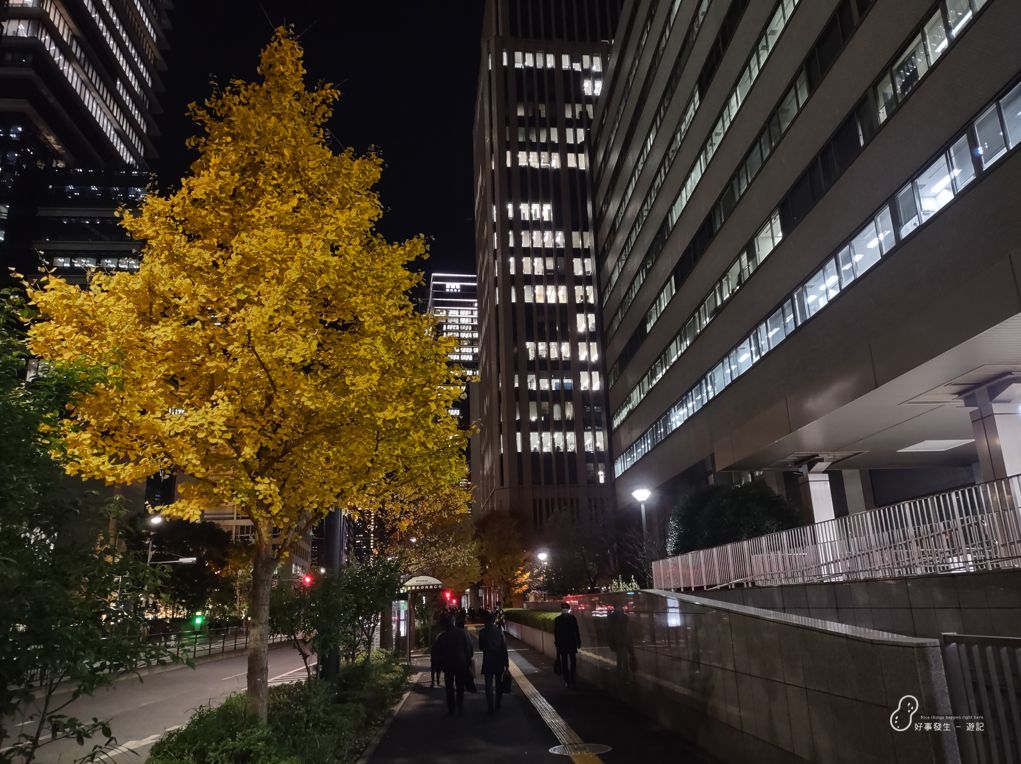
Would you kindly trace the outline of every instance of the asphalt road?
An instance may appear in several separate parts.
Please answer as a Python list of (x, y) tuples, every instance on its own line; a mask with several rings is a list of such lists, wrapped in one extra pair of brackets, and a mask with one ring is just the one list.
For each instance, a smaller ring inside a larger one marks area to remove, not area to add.
[[(97, 718), (109, 720), (121, 749), (112, 757), (112, 761), (136, 764), (145, 761), (149, 750), (164, 732), (185, 723), (196, 708), (202, 705), (219, 703), (230, 694), (243, 690), (245, 685), (246, 657), (243, 652), (232, 657), (200, 663), (195, 669), (175, 668), (146, 676), (140, 681), (133, 677), (122, 677), (111, 686), (100, 690), (92, 697), (81, 698), (66, 709), (65, 713), (85, 719)], [(294, 649), (284, 645), (270, 650), (269, 676), (271, 685), (303, 678), (305, 674), (303, 663)], [(68, 764), (87, 751), (72, 741), (62, 740), (43, 747), (36, 761), (42, 764)]]

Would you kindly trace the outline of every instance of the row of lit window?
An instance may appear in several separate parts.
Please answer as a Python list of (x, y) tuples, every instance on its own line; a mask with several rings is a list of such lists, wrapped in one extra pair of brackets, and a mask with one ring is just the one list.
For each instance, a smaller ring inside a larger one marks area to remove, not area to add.
[(3, 36), (30, 38), (38, 39), (53, 59), (58, 68), (79, 95), (87, 109), (96, 119), (104, 133), (108, 136), (126, 162), (133, 162), (133, 158), (117, 134), (113, 125), (102, 110), (98, 101), (72, 64), (68, 61), (39, 20), (12, 19), (0, 22), (0, 28)]
[[(529, 167), (535, 169), (558, 169), (562, 167), (560, 154), (556, 152), (542, 151), (519, 151), (515, 154), (508, 150), (506, 154), (506, 167)], [(588, 159), (585, 153), (566, 152), (565, 160), (567, 168), (575, 168), (583, 170), (588, 170)], [(516, 164), (512, 161), (516, 158)]]
[[(561, 231), (523, 231), (521, 237), (521, 242), (519, 246), (525, 248), (565, 248), (565, 233)], [(571, 231), (571, 248), (591, 250), (592, 244), (592, 231)], [(513, 231), (508, 231), (508, 244), (514, 248), (516, 238)], [(552, 257), (545, 257), (548, 264), (547, 270), (553, 270)], [(494, 247), (497, 247), (497, 235), (494, 231)], [(522, 259), (531, 259), (533, 262), (542, 258), (531, 257)]]
[(98, 267), (102, 269), (110, 270), (137, 271), (139, 267), (139, 260), (135, 257), (104, 257), (100, 258), (81, 256), (68, 257), (64, 256), (52, 257), (52, 263), (55, 268), (76, 268), (85, 269)]
[[(549, 256), (543, 257), (520, 257), (521, 272), (526, 275), (535, 275), (554, 274), (562, 271), (557, 266), (562, 263), (562, 259)], [(574, 276), (589, 276), (593, 274), (594, 264), (591, 257), (584, 258), (571, 258)], [(509, 272), (513, 276), (516, 272), (517, 268), (516, 264), (517, 258), (508, 258)]]
[[(717, 314), (718, 309), (747, 280), (782, 237), (778, 211), (774, 210), (754, 238), (745, 247), (663, 352), (650, 367), (613, 415), (614, 427), (618, 426)], [(729, 185), (725, 205), (718, 201), (713, 210), (713, 231), (718, 230), (738, 199), (744, 192), (809, 96), (809, 80), (803, 68), (764, 130)], [(950, 0), (936, 9), (933, 15), (924, 25), (928, 38), (935, 36), (934, 27), (939, 26), (957, 37), (972, 18), (971, 12), (963, 13), (961, 6), (967, 7), (968, 0)], [(645, 324), (639, 331), (645, 336), (666, 307), (679, 285), (677, 276), (673, 272), (647, 314)], [(644, 275), (640, 273), (629, 289), (620, 308), (609, 322), (607, 332), (610, 336), (619, 324)], [(878, 99), (874, 108), (877, 125), (885, 121), (890, 110)], [(898, 92), (902, 100), (914, 89), (918, 80), (909, 81), (902, 77), (897, 80), (904, 85)], [(627, 362), (625, 355), (631, 355), (638, 347), (633, 337), (613, 368)], [(647, 255), (642, 271), (650, 268), (660, 250), (654, 246)], [(920, 35), (906, 47), (909, 51), (917, 48)], [(942, 55), (946, 44), (932, 47)], [(896, 59), (900, 64), (907, 59), (903, 53)], [(956, 26), (951, 26), (950, 20), (956, 20)], [(978, 0), (980, 7), (987, 0)], [(611, 372), (610, 383), (615, 380)]]
[[(719, 308), (747, 279), (783, 238), (778, 214), (775, 210), (756, 235), (751, 246), (745, 248), (693, 314), (671, 340), (664, 352), (657, 358), (613, 414), (613, 426), (618, 427), (694, 341), (716, 315)], [(666, 308), (674, 293), (675, 275), (671, 274), (668, 284), (660, 294), (647, 315), (646, 322), (647, 332)]]
[[(114, 26), (118, 33), (121, 43), (131, 56), (147, 85), (152, 84), (148, 69), (142, 60), (121, 23), (118, 15), (112, 6), (109, 0), (99, 0), (112, 21)], [(85, 0), (86, 7), (89, 8), (97, 22), (102, 27), (106, 26), (101, 22), (99, 15), (95, 12), (95, 8), (89, 0)], [(120, 56), (115, 49), (123, 68), (130, 73)], [(140, 93), (141, 88), (136, 88)]]
[[(634, 164), (607, 238), (611, 240), (620, 226), (627, 207), (663, 122), (682, 74), (686, 67), (688, 55), (708, 8), (710, 0), (702, 0), (681, 50), (671, 69), (657, 108), (644, 141)], [(661, 164), (658, 173), (665, 176), (666, 168), (682, 142), (699, 104), (699, 91), (697, 85), (693, 91), (682, 117), (676, 129), (667, 153), (670, 158)], [(644, 87), (648, 87), (658, 64), (658, 55), (653, 61)], [(672, 18), (661, 37), (656, 53), (660, 53), (672, 24)], [(608, 194), (602, 205), (601, 211), (604, 216), (611, 199)], [(610, 144), (604, 144), (605, 151)]]
[(678, 401), (650, 428), (624, 451), (615, 463), (615, 474), (620, 475), (679, 427), (730, 384), (776, 347), (882, 259), (894, 251), (904, 238), (936, 215), (967, 186), (1008, 153), (1021, 146), (1021, 84), (1017, 84), (1002, 98), (983, 109), (964, 133), (955, 137), (947, 148), (917, 174), (885, 204), (834, 254)]
[[(784, 0), (778, 6), (757, 43), (736, 84), (727, 98), (723, 108), (668, 212), (666, 227), (672, 230), (733, 122), (765, 63), (794, 12), (799, 0)], [(606, 292), (612, 289), (638, 237), (638, 233), (648, 215), (639, 213), (612, 269)], [(646, 195), (646, 203), (642, 209), (651, 210), (650, 198), (654, 200), (660, 188), (654, 185)], [(644, 280), (647, 270), (642, 268), (635, 277), (636, 281)], [(664, 157), (663, 164), (667, 164), (673, 157)]]
[[(569, 292), (567, 286), (524, 285), (522, 289), (523, 303), (567, 304)], [(576, 304), (595, 304), (594, 287), (590, 285), (586, 286), (574, 286), (574, 300)], [(511, 303), (516, 302), (516, 289), (511, 287)]]
[[(557, 68), (557, 55), (552, 53), (515, 51), (513, 55), (513, 68), (540, 68), (553, 69)], [(599, 57), (586, 54), (579, 57), (573, 57), (565, 53), (560, 55), (559, 68), (566, 70), (602, 72), (602, 62)], [(503, 51), (503, 65), (507, 67), (511, 61), (507, 51)]]
[[(552, 222), (552, 203), (530, 203), (524, 202), (517, 205), (519, 219), (523, 221), (537, 221)], [(507, 215), (510, 220), (514, 220), (515, 205), (512, 203), (507, 203)], [(494, 223), (496, 219), (495, 214), (495, 204), (494, 207)]]
[[(577, 444), (575, 432), (529, 432), (529, 450), (534, 453), (542, 453), (565, 452), (572, 453), (577, 452)], [(601, 431), (592, 431), (586, 430), (583, 434), (583, 450), (587, 453), (602, 453), (606, 451), (605, 440), (605, 434)], [(523, 452), (522, 433), (518, 432), (516, 436), (516, 443), (518, 452)]]
[[(526, 351), (529, 360), (543, 359), (564, 360), (571, 360), (571, 342), (539, 342), (527, 341), (526, 346)], [(596, 362), (599, 357), (598, 344), (594, 342), (584, 342), (577, 345), (577, 360)]]
[[(573, 103), (569, 102), (564, 104), (564, 115), (566, 119), (581, 119), (584, 115), (591, 119), (593, 115), (593, 103)], [(516, 110), (516, 116), (526, 118), (534, 115), (543, 120), (547, 119), (547, 111), (546, 104), (542, 103), (518, 103)], [(582, 142), (584, 135), (577, 140), (578, 144)]]
[[(573, 380), (569, 378), (550, 378), (529, 373), (526, 377), (526, 389), (534, 391), (573, 391)], [(579, 390), (586, 391), (597, 391), (601, 389), (601, 378), (598, 371), (580, 371), (579, 376)], [(515, 389), (519, 387), (519, 377), (515, 373), (514, 382)]]
[[(536, 142), (558, 142), (560, 133), (559, 129), (555, 126), (549, 127), (542, 126), (538, 127), (517, 127), (517, 138), (519, 143)], [(567, 127), (563, 130), (566, 143), (571, 145), (584, 143), (586, 139), (586, 130), (582, 128)]]

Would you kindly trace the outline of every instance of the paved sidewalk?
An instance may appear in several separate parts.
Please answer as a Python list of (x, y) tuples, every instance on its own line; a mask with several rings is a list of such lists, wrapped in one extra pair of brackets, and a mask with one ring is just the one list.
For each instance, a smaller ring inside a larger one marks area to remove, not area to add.
[[(370, 764), (406, 764), (426, 762), (518, 762), (523, 760), (564, 764), (573, 758), (576, 762), (668, 762), (703, 764), (709, 760), (694, 754), (679, 737), (660, 727), (630, 707), (596, 689), (582, 685), (568, 689), (553, 672), (551, 660), (508, 635), (512, 661), (526, 682), (535, 688), (542, 715), (523, 690), (521, 680), (516, 680), (512, 693), (504, 696), (502, 710), (488, 717), (481, 680), (478, 694), (466, 694), (464, 716), (447, 717), (443, 687), (430, 688), (428, 658), (417, 659), (412, 690), (369, 759)], [(554, 755), (548, 750), (562, 742), (550, 727), (551, 722), (564, 736), (563, 723), (584, 743), (608, 745), (612, 750), (597, 757)]]

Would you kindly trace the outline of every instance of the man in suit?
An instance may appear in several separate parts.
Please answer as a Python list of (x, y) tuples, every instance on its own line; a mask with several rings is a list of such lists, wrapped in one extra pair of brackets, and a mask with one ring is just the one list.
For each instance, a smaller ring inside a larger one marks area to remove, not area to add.
[(570, 613), (570, 603), (564, 602), (561, 606), (561, 614), (554, 621), (554, 641), (557, 654), (562, 670), (562, 675), (567, 686), (573, 685), (576, 666), (576, 654), (581, 645), (580, 631), (576, 617)]

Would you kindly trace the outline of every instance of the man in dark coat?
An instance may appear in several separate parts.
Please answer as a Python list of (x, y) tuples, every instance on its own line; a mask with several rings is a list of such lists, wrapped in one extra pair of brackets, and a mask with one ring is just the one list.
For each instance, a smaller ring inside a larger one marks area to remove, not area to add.
[(470, 662), (474, 651), (470, 638), (465, 629), (455, 628), (453, 621), (449, 616), (443, 619), (443, 630), (437, 637), (435, 645), (435, 655), (440, 668), (443, 672), (448, 712), (448, 716), (453, 716), (456, 707), (459, 714), (463, 714), (463, 701)]
[(495, 622), (495, 615), (485, 611), (484, 616), (485, 625), (478, 633), (479, 648), (483, 654), (483, 658), (481, 671), (484, 676), (488, 713), (492, 714), (494, 710), (494, 682), (496, 686), (495, 708), (500, 709), (502, 694), (502, 678), (504, 671), (509, 670), (509, 658), (506, 640), (502, 629)]
[(581, 646), (580, 631), (576, 617), (570, 613), (570, 603), (564, 602), (561, 606), (561, 615), (554, 619), (554, 641), (557, 654), (557, 658), (560, 662), (565, 685), (573, 685), (576, 666), (576, 654)]

